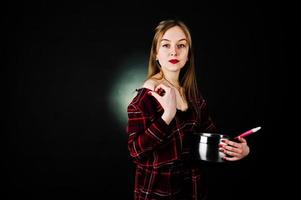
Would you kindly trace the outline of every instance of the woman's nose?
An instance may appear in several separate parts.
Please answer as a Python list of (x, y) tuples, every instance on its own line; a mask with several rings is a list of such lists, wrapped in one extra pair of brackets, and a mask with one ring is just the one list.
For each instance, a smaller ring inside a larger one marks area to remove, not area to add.
[(171, 48), (170, 55), (171, 56), (176, 56), (177, 55), (176, 50), (176, 48)]

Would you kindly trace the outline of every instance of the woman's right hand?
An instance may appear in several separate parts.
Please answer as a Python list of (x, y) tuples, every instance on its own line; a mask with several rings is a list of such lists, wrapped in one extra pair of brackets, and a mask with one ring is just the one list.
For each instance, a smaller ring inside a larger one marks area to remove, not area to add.
[[(171, 122), (174, 117), (175, 116), (177, 107), (175, 89), (171, 87), (167, 86), (163, 84), (159, 84), (159, 85), (155, 87), (155, 91), (149, 91), (149, 95), (150, 94), (157, 99), (157, 100), (161, 105), (164, 110), (164, 112), (162, 116), (162, 119), (168, 124)], [(164, 90), (164, 94), (162, 96), (158, 94), (160, 90)]]

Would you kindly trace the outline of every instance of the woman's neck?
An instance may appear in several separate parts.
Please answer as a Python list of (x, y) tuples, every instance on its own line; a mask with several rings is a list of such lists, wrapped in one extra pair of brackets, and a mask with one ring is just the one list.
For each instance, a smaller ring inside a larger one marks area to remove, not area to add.
[[(164, 74), (161, 74), (164, 80), (166, 80), (168, 83), (177, 88), (181, 87), (179, 81), (179, 72), (167, 72), (169, 73), (164, 72)], [(162, 71), (161, 73), (163, 73)]]

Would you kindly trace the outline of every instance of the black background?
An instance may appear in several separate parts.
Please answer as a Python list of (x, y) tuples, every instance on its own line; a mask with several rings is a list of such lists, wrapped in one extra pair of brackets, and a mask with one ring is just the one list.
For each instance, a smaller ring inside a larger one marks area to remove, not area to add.
[(260, 1), (252, 1), (194, 2), (145, 2), (141, 1), (100, 3), (76, 2), (11, 2), (2, 6), (3, 13), (2, 22), (4, 66), (3, 73), (3, 96), (4, 148), (2, 169), (3, 193), (10, 199), (16, 196), (28, 197), (32, 199), (71, 199), (75, 198), (88, 199), (132, 199), (134, 178), (133, 167), (127, 148), (127, 139), (125, 131), (125, 124), (118, 123), (110, 105), (110, 95), (121, 69), (120, 64), (133, 52), (149, 53), (154, 28), (160, 20), (177, 17), (187, 23), (191, 30), (197, 67), (197, 76), (200, 88), (208, 102), (213, 119), (224, 133), (235, 134), (262, 125), (262, 130), (248, 139), (252, 151), (249, 157), (242, 161), (227, 165), (208, 164), (212, 199), (251, 199), (272, 196), (277, 191), (281, 192), (284, 181), (274, 182), (283, 175), (276, 173), (285, 163), (280, 161), (281, 153), (275, 154), (275, 138), (287, 129), (286, 101), (288, 97), (288, 71), (290, 70), (288, 48), (290, 38), (288, 21), (290, 21), (289, 13), (294, 6)]

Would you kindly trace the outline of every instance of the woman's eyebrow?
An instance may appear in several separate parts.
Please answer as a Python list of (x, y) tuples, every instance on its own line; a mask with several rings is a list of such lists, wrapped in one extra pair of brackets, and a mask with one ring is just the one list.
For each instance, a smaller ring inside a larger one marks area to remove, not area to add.
[[(161, 42), (164, 41), (170, 42), (170, 40), (166, 39), (161, 39)], [(179, 40), (178, 41), (178, 42), (183, 41), (188, 41), (184, 38)]]

